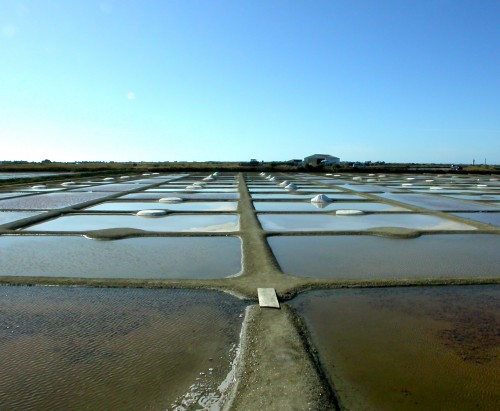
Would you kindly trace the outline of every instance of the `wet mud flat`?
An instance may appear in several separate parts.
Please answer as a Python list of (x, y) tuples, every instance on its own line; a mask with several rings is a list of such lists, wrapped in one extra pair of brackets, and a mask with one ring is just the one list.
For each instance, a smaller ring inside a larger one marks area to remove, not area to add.
[(49, 409), (105, 409), (128, 410), (151, 409), (206, 409), (216, 406), (225, 395), (239, 339), (245, 306), (244, 302), (221, 292), (193, 290), (102, 289), (48, 287), (12, 287), (0, 287), (0, 409), (36, 410)]
[(290, 303), (303, 317), (319, 354), (320, 360), (330, 379), (342, 409), (359, 410), (495, 410), (500, 406), (500, 316), (500, 286), (465, 286), (461, 287), (431, 287), (311, 291), (298, 296)]

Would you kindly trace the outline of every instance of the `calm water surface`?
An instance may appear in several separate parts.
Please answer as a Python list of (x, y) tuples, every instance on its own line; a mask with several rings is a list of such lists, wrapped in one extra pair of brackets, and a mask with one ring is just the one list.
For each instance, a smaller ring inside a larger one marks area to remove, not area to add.
[(469, 286), (468, 287), (400, 288), (324, 291), (309, 292), (295, 298), (291, 303), (303, 317), (319, 352), (321, 363), (332, 381), (343, 408), (351, 410), (499, 410), (500, 403), (500, 286)]
[(31, 209), (36, 210), (46, 210), (63, 208), (94, 200), (108, 196), (110, 193), (98, 193), (84, 192), (80, 193), (72, 192), (63, 192), (59, 193), (52, 193), (33, 195), (13, 198), (0, 200), (0, 209), (6, 210), (10, 209), (27, 210)]
[(500, 227), (500, 209), (499, 212), (491, 212), (485, 213), (487, 212), (471, 213), (453, 213), (453, 215), (481, 222), (487, 224), (495, 226)]
[(239, 219), (238, 215), (227, 214), (213, 215), (167, 215), (163, 217), (142, 217), (134, 215), (92, 215), (69, 215), (61, 217), (28, 227), (26, 230), (35, 231), (85, 231), (115, 228), (131, 228), (149, 231), (172, 232), (226, 232), (237, 231), (239, 228)]
[(108, 241), (91, 240), (80, 236), (0, 236), (0, 276), (41, 276), (103, 278), (170, 279), (222, 278), (235, 275), (241, 271), (241, 239), (234, 237), (136, 238)]
[(88, 210), (97, 211), (136, 211), (148, 209), (159, 209), (177, 211), (216, 211), (227, 212), (236, 211), (238, 203), (229, 201), (225, 202), (218, 201), (208, 202), (199, 201), (193, 202), (168, 203), (150, 202), (127, 202), (124, 201), (120, 202), (106, 202), (86, 209)]
[(228, 375), (238, 342), (245, 303), (223, 293), (202, 291), (123, 289), (100, 289), (29, 287), (0, 287), (0, 410), (158, 410), (173, 409), (183, 402), (187, 405), (178, 409), (204, 409), (217, 404), (223, 394), (223, 387), (218, 388)]
[(73, 173), (48, 172), (50, 173), (44, 172), (0, 172), (0, 180), (5, 180), (23, 178), (32, 178), (52, 176), (59, 175), (63, 176), (64, 175), (69, 175)]
[(257, 211), (279, 211), (320, 212), (324, 212), (333, 211), (341, 209), (353, 209), (365, 211), (399, 212), (408, 210), (401, 207), (397, 207), (381, 203), (369, 202), (336, 202), (314, 203), (309, 201), (305, 202), (277, 201), (253, 201), (254, 207)]
[(284, 236), (270, 237), (268, 240), (281, 268), (285, 273), (303, 277), (338, 279), (379, 279), (412, 278), (467, 277), (500, 277), (500, 235), (458, 234), (456, 235), (426, 235), (410, 239), (396, 239), (362, 235), (322, 236)]
[(296, 231), (300, 232), (315, 231), (342, 231), (346, 230), (357, 231), (380, 227), (398, 227), (421, 230), (476, 230), (472, 226), (428, 215), (418, 214), (371, 214), (355, 216), (342, 216), (311, 214), (259, 214), (258, 218), (264, 230), (272, 232), (276, 231), (283, 232), (291, 232)]

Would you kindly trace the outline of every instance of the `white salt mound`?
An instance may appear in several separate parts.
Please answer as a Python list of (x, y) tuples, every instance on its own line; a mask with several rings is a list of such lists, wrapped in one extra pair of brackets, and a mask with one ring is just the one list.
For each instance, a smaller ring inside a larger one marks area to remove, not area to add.
[(311, 205), (319, 209), (323, 209), (329, 206), (331, 204), (328, 202), (311, 202)]
[(183, 201), (183, 199), (179, 197), (167, 197), (163, 198), (160, 198), (158, 201), (161, 203), (178, 203)]
[(295, 184), (291, 183), (289, 184), (284, 188), (287, 190), (296, 190), (297, 188), (297, 186)]
[(311, 199), (311, 202), (314, 203), (325, 203), (333, 201), (327, 196), (323, 194), (319, 194), (317, 195)]
[(354, 216), (366, 214), (364, 212), (360, 210), (345, 209), (343, 210), (338, 210), (336, 211), (336, 215), (343, 216)]
[(154, 217), (163, 216), (167, 214), (167, 211), (165, 210), (141, 210), (136, 213), (137, 216), (148, 217)]
[(284, 181), (279, 184), (279, 186), (284, 187), (285, 187), (291, 183), (287, 180)]

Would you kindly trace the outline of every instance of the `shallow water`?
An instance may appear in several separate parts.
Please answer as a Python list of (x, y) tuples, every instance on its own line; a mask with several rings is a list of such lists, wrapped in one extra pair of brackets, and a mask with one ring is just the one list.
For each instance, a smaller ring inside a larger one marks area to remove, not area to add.
[(431, 287), (322, 291), (307, 292), (297, 297), (291, 303), (304, 318), (311, 335), (313, 344), (317, 347), (322, 365), (328, 374), (343, 407), (353, 410), (496, 410), (500, 402), (500, 332), (500, 286), (469, 286), (465, 287)]
[(130, 228), (148, 231), (169, 232), (232, 232), (239, 230), (239, 219), (238, 215), (193, 215), (168, 215), (164, 217), (158, 217), (150, 218), (131, 215), (115, 215), (111, 214), (101, 215), (68, 215), (37, 224), (24, 229), (31, 231), (86, 231), (116, 228)]
[(203, 202), (199, 201), (197, 202), (165, 203), (153, 202), (106, 202), (88, 208), (85, 210), (98, 211), (136, 211), (150, 209), (157, 209), (177, 211), (214, 211), (227, 212), (236, 211), (238, 203), (236, 202)]
[(179, 197), (183, 199), (207, 200), (235, 200), (239, 199), (239, 193), (190, 193), (182, 191), (177, 191), (166, 194), (162, 193), (141, 192), (129, 194), (119, 197), (120, 199), (129, 200), (144, 200), (159, 199), (165, 197)]
[(39, 212), (13, 212), (5, 211), (7, 212), (0, 211), (0, 225), (1, 225), (27, 218), (37, 215), (42, 214)]
[(388, 212), (409, 211), (401, 207), (396, 207), (381, 203), (365, 202), (334, 202), (322, 203), (302, 202), (293, 202), (279, 201), (275, 202), (267, 201), (253, 201), (254, 208), (258, 211), (294, 211), (303, 212), (326, 212), (341, 209), (356, 209), (364, 211)]
[(178, 188), (156, 188), (146, 189), (145, 192), (150, 193), (170, 193), (175, 192), (194, 193), (192, 192), (201, 193), (235, 193), (239, 190), (236, 188), (212, 188), (205, 186), (202, 188), (190, 189), (186, 189), (186, 186), (182, 191)]
[[(279, 200), (283, 199), (288, 200), (298, 199), (296, 200), (305, 199), (312, 199), (316, 195), (324, 192), (320, 190), (317, 190), (313, 193), (309, 194), (299, 193), (297, 191), (289, 193), (287, 193), (285, 189), (283, 194), (251, 194), (252, 199), (261, 200)], [(348, 200), (361, 201), (366, 199), (358, 195), (344, 194), (337, 194), (328, 194), (328, 197), (335, 200)]]
[(0, 287), (0, 410), (68, 410), (73, 409), (128, 410), (152, 410), (173, 409), (183, 400), (190, 400), (191, 409), (201, 409), (201, 404), (214, 405), (221, 396), (218, 387), (228, 374), (241, 327), (244, 303), (220, 292), (200, 291), (127, 289), (100, 289), (29, 287)]
[(279, 236), (267, 238), (272, 250), (283, 272), (301, 277), (337, 279), (368, 279), (474, 277), (491, 276), (500, 278), (500, 257), (498, 252), (500, 248), (500, 235), (457, 234), (455, 235), (426, 235), (411, 239), (395, 239), (363, 235), (331, 236)]
[(108, 196), (110, 193), (85, 193), (65, 192), (63, 193), (54, 193), (26, 196), (0, 200), (0, 209), (4, 210), (9, 209), (17, 209), (21, 210), (30, 209), (48, 210), (53, 209), (63, 208), (94, 200)]
[(286, 190), (282, 190), (282, 193), (271, 194), (261, 194), (255, 193), (251, 194), (251, 199), (264, 200), (282, 200), (280, 199), (289, 200), (304, 200), (313, 198), (312, 194), (296, 194), (296, 192), (286, 192)]
[(100, 278), (175, 279), (200, 279), (222, 278), (238, 274), (241, 270), (241, 239), (234, 237), (136, 238), (108, 241), (91, 240), (80, 236), (0, 236), (0, 276), (34, 276)]
[(485, 205), (473, 203), (474, 202), (461, 201), (447, 197), (435, 197), (422, 194), (380, 194), (379, 196), (384, 198), (433, 210), (450, 211), (478, 211), (497, 210), (497, 208)]
[(475, 228), (466, 224), (458, 223), (433, 216), (417, 214), (370, 214), (350, 217), (318, 214), (259, 214), (258, 218), (264, 230), (271, 232), (284, 232), (301, 231), (305, 232), (322, 231), (357, 231), (380, 227), (397, 227), (424, 230), (475, 230)]
[(92, 186), (84, 188), (78, 188), (70, 191), (74, 192), (86, 192), (90, 191), (97, 192), (123, 192), (136, 190), (141, 188), (140, 184), (134, 183), (117, 183), (115, 184), (103, 184), (95, 186)]
[(135, 180), (129, 181), (138, 184), (156, 184), (164, 182), (169, 182), (173, 180), (176, 180), (182, 177), (186, 177), (188, 175), (186, 174), (174, 174), (170, 175), (166, 175), (158, 176), (151, 178), (146, 178)]
[(461, 213), (451, 213), (454, 215), (465, 218), (491, 225), (495, 226), (500, 227), (500, 209), (499, 212), (491, 212)]
[(30, 187), (19, 188), (20, 193), (21, 192), (28, 193), (42, 193), (57, 192), (65, 190), (65, 188), (61, 187), (48, 187), (44, 188)]
[(385, 187), (370, 185), (362, 185), (346, 184), (341, 187), (346, 188), (355, 191), (363, 192), (367, 192), (380, 193), (385, 192), (390, 190)]
[(0, 172), (0, 180), (5, 180), (23, 178), (34, 178), (52, 176), (59, 175), (63, 176), (64, 175), (69, 175), (73, 173), (55, 172)]
[[(448, 197), (460, 199), (467, 199), (469, 196), (469, 194), (480, 194), (485, 192), (469, 189), (465, 190), (463, 189), (459, 190), (455, 189), (445, 189), (447, 188), (435, 189), (428, 188), (424, 190), (411, 189), (411, 191), (422, 193), (433, 194), (445, 195)], [(452, 195), (447, 194), (457, 194), (456, 196)], [(457, 195), (459, 194), (463, 194), (463, 196)], [(470, 196), (471, 198), (475, 196)]]
[(23, 193), (15, 192), (17, 193), (9, 192), (1, 192), (0, 195), (0, 199), (11, 198), (15, 197), (19, 197), (28, 195), (28, 193)]
[(449, 197), (459, 199), (469, 200), (480, 201), (491, 201), (500, 200), (500, 195), (485, 194), (483, 195), (450, 195), (446, 197)]

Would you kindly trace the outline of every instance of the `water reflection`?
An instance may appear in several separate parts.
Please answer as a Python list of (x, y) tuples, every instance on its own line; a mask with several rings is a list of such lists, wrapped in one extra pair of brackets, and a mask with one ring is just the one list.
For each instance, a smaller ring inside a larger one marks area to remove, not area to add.
[(183, 279), (203, 278), (204, 279), (229, 277), (241, 271), (241, 240), (235, 237), (143, 238), (134, 238), (110, 241), (98, 241), (76, 236), (0, 236), (0, 276), (45, 276), (99, 278), (125, 278), (158, 279), (172, 278)]
[(223, 394), (217, 388), (229, 372), (242, 321), (239, 315), (244, 311), (244, 303), (221, 293), (206, 291), (56, 288), (34, 287), (0, 287), (0, 402), (0, 409), (38, 410), (61, 409), (114, 409), (127, 410), (150, 409), (173, 409), (177, 400), (188, 399), (192, 406), (200, 400), (215, 404)]
[(292, 303), (304, 317), (319, 352), (322, 364), (333, 382), (341, 403), (345, 409), (388, 410), (494, 410), (500, 403), (500, 355), (500, 286), (470, 286), (457, 287), (388, 289), (321, 291), (307, 293), (296, 298)]
[(498, 253), (500, 246), (500, 236), (496, 235), (459, 235), (427, 235), (411, 239), (396, 239), (359, 235), (327, 236), (281, 236), (268, 238), (269, 243), (282, 269), (285, 273), (303, 277), (338, 279), (386, 279), (464, 277), (499, 276), (500, 259)]

